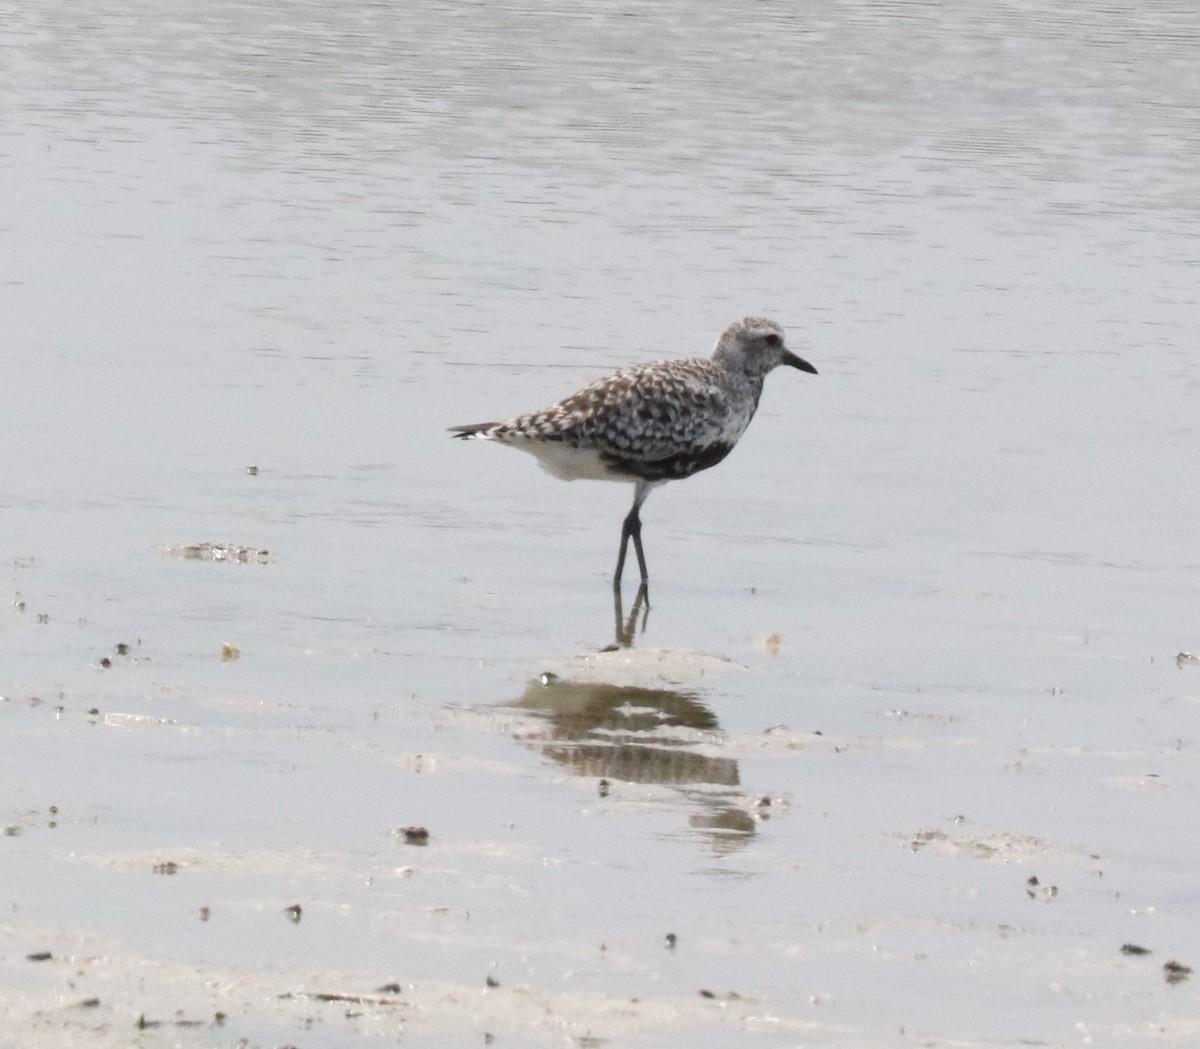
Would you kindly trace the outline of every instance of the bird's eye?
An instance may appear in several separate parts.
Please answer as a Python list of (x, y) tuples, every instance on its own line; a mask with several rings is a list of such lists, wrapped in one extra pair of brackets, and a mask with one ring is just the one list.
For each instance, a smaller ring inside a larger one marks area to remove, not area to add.
[(765, 341), (767, 345), (774, 348), (779, 348), (782, 344), (782, 339), (777, 333), (771, 333), (765, 336)]

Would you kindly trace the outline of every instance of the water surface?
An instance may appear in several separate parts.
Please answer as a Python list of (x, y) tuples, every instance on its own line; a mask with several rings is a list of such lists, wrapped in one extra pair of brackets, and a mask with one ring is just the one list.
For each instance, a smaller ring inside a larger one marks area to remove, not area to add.
[[(856, 1045), (1187, 1044), (1197, 1037), (1195, 980), (1166, 981), (1163, 963), (1200, 960), (1194, 884), (1198, 668), (1177, 654), (1198, 651), (1200, 128), (1194, 118), (1200, 15), (1184, 4), (993, 4), (985, 10), (919, 3), (574, 5), (384, 4), (185, 4), (150, 16), (135, 3), (3, 5), (0, 308), (5, 318), (0, 537), (8, 599), (0, 616), (4, 1027), (20, 1045), (126, 1045), (132, 1030), (149, 1044), (350, 1046), (515, 1043)], [(614, 641), (610, 578), (628, 487), (553, 481), (523, 455), (447, 440), (446, 426), (536, 409), (621, 364), (707, 352), (723, 326), (747, 312), (776, 317), (821, 375), (774, 374), (742, 445), (720, 468), (654, 493), (643, 513), (654, 603), (636, 649), (708, 653), (741, 669), (602, 670), (592, 685), (538, 684), (540, 673)], [(180, 556), (184, 543), (232, 544), (267, 553), (244, 562)], [(418, 824), (431, 832), (423, 848), (395, 831)]]

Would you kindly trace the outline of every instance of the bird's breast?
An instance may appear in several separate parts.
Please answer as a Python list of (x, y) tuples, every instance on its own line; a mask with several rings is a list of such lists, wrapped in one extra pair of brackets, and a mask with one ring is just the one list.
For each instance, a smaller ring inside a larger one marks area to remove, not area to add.
[(663, 481), (684, 479), (700, 471), (714, 466), (725, 458), (732, 449), (734, 443), (717, 441), (708, 443), (683, 446), (667, 454), (652, 458), (636, 457), (611, 451), (600, 452), (600, 460), (613, 472), (626, 478), (649, 481)]

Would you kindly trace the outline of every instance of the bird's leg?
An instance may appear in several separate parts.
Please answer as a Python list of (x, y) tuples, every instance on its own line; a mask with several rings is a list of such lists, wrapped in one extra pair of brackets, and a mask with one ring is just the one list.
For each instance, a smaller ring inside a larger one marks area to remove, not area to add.
[(613, 586), (615, 592), (619, 593), (621, 581), (627, 550), (628, 542), (635, 526), (640, 530), (640, 521), (638, 517), (638, 508), (635, 506), (626, 517), (623, 523), (619, 554), (614, 577)]
[(632, 636), (633, 628), (636, 623), (639, 610), (643, 611), (641, 626), (641, 632), (645, 633), (650, 607), (648, 596), (648, 588), (646, 583), (642, 583), (638, 589), (630, 616), (631, 638)]
[(614, 590), (619, 590), (629, 541), (632, 538), (641, 576), (641, 589), (646, 589), (648, 582), (648, 575), (641, 537), (640, 507), (649, 493), (651, 487), (648, 483), (639, 481), (636, 486), (634, 503), (623, 523), (620, 550), (614, 578)]
[(635, 505), (623, 521), (621, 545), (614, 581), (614, 588), (619, 590), (628, 543), (632, 538), (641, 576), (641, 584), (644, 588), (648, 582), (648, 577), (644, 553), (640, 537), (641, 531), (641, 524), (639, 512), (639, 507)]

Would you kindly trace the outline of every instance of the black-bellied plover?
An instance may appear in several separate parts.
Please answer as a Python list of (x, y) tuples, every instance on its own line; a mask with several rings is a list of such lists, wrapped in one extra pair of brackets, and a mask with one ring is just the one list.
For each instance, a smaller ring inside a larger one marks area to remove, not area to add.
[(493, 440), (532, 453), (549, 473), (564, 480), (589, 479), (634, 482), (634, 503), (623, 523), (620, 548), (613, 585), (619, 591), (629, 540), (633, 540), (644, 589), (649, 580), (641, 539), (640, 508), (651, 490), (668, 481), (686, 478), (725, 459), (756, 412), (766, 374), (781, 364), (815, 374), (817, 369), (785, 348), (783, 328), (771, 320), (749, 316), (729, 326), (720, 337), (711, 358), (672, 360), (629, 367), (593, 382), (554, 406), (505, 421), (451, 427), (457, 438)]

